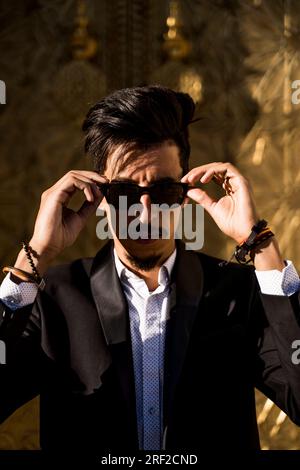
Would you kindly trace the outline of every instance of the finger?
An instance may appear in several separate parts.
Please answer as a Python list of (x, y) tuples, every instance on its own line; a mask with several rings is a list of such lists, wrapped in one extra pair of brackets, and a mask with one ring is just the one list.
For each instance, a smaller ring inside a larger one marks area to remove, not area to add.
[(91, 187), (94, 194), (94, 201), (92, 202), (86, 200), (82, 205), (77, 212), (77, 216), (78, 214), (82, 219), (84, 221), (91, 215), (95, 212), (100, 203), (103, 198), (103, 196), (96, 184), (91, 185)]
[(216, 174), (221, 173), (219, 174), (224, 174), (224, 171), (230, 177), (239, 176), (243, 176), (239, 172), (233, 165), (229, 163), (219, 162), (212, 163), (200, 166), (193, 169), (181, 179), (182, 182), (189, 182), (193, 184), (197, 181), (202, 180), (203, 176), (208, 172), (210, 173), (213, 172)]
[(93, 181), (101, 183), (105, 183), (109, 181), (107, 177), (105, 175), (101, 174), (101, 175), (98, 173), (94, 171), (82, 170), (72, 170), (66, 175), (70, 174), (80, 179), (86, 179), (90, 181)]
[(192, 170), (186, 175), (185, 175), (184, 179), (181, 180), (182, 182), (189, 183), (193, 184), (198, 181), (202, 181), (202, 177), (208, 170), (208, 168), (204, 168), (207, 166), (200, 166), (202, 167), (198, 167)]
[(194, 189), (192, 189), (187, 192), (187, 196), (189, 197), (199, 204), (206, 210), (210, 213), (213, 207), (216, 202), (216, 200), (212, 198), (204, 191), (198, 188)]
[(82, 220), (84, 222), (93, 214), (94, 214), (99, 204), (99, 199), (95, 199), (94, 202), (84, 201), (84, 202), (77, 212), (77, 214)]
[[(104, 184), (110, 181), (108, 179), (107, 177), (103, 175), (99, 175), (94, 172), (85, 172), (81, 171), (83, 172), (71, 172), (73, 173), (72, 177), (74, 177), (78, 180), (84, 181), (90, 185), (94, 191), (94, 195), (98, 196), (103, 195), (101, 191), (101, 184)], [(95, 175), (97, 176), (93, 179), (91, 178), (87, 175)], [(88, 198), (87, 196), (87, 200), (91, 200)], [(85, 193), (87, 192), (86, 190)]]
[(203, 174), (212, 167), (217, 166), (215, 165), (223, 164), (223, 162), (212, 162), (214, 163), (210, 163), (203, 165), (201, 165), (190, 170), (187, 174), (182, 177), (181, 181), (184, 182), (188, 182), (193, 179), (195, 175), (199, 176)]
[(76, 178), (78, 180), (84, 181), (91, 184), (96, 182), (97, 183), (107, 183), (108, 179), (103, 175), (98, 175), (97, 173), (88, 171), (80, 171), (72, 170), (67, 173), (50, 188), (48, 190), (49, 193), (54, 192), (59, 188), (65, 189), (66, 185), (72, 185), (72, 181)]
[(233, 195), (237, 186), (237, 176), (233, 177), (229, 177), (227, 171), (215, 173), (216, 172), (212, 170), (208, 170), (201, 178), (201, 183), (206, 184), (212, 181), (222, 188), (226, 193), (228, 195)]
[(99, 204), (104, 196), (101, 190), (98, 185), (98, 183), (93, 182), (88, 184), (86, 188), (86, 189), (92, 197), (92, 200), (91, 200), (87, 198), (88, 201), (90, 202), (94, 202), (94, 200), (98, 201)]
[(218, 183), (222, 183), (224, 180), (226, 174), (226, 170), (221, 171), (217, 172), (213, 169), (209, 169), (202, 175), (201, 180), (202, 183), (207, 183), (211, 181), (213, 179)]
[(98, 183), (92, 183), (91, 186), (91, 188), (93, 192), (95, 202), (98, 204), (100, 203), (104, 196), (101, 190), (98, 185)]
[[(81, 172), (76, 172), (72, 171), (71, 173), (70, 171), (66, 178), (61, 180), (58, 182), (58, 186), (65, 185), (67, 181), (68, 182), (71, 181), (75, 178), (77, 180), (79, 180), (90, 184), (90, 185), (94, 184), (94, 185), (106, 183), (108, 182), (108, 178), (97, 175), (96, 174), (97, 178), (95, 177), (94, 179), (86, 175)], [(94, 172), (89, 172), (92, 173)]]
[(94, 201), (94, 196), (92, 191), (90, 187), (85, 187), (83, 191), (87, 200), (87, 201), (92, 202)]
[(94, 194), (92, 188), (92, 183), (84, 181), (73, 176), (73, 177), (66, 181), (64, 187), (60, 187), (60, 191), (52, 191), (52, 194), (56, 196), (58, 201), (63, 204), (66, 205), (70, 200), (77, 190), (82, 190), (88, 202), (94, 202)]
[(230, 194), (234, 194), (236, 190), (244, 184), (245, 180), (240, 173), (236, 173), (233, 175), (230, 169), (224, 168), (223, 170), (221, 169), (217, 172), (214, 168), (210, 168), (204, 173), (202, 173), (191, 178), (191, 184), (195, 184), (200, 176), (201, 184), (207, 184), (211, 181), (213, 181), (218, 185), (224, 189), (228, 195)]
[(91, 185), (93, 184), (90, 182), (83, 181), (82, 179), (74, 178), (74, 182), (77, 188), (81, 189), (83, 191), (87, 201), (92, 202), (94, 202), (94, 193)]
[(188, 182), (188, 177), (190, 173), (190, 172), (186, 174), (181, 178), (181, 180), (180, 181), (185, 183)]
[[(88, 201), (92, 201), (94, 199), (94, 195), (96, 197), (104, 196), (101, 190), (101, 184), (106, 183), (109, 181), (106, 177), (104, 178), (101, 177), (101, 181), (98, 177), (98, 181), (93, 180), (81, 174), (79, 176), (75, 176), (76, 180), (82, 181), (86, 183), (87, 183), (87, 189), (85, 190), (84, 191), (86, 195)], [(89, 190), (89, 187), (92, 188), (92, 191)], [(92, 197), (92, 199), (89, 198)]]

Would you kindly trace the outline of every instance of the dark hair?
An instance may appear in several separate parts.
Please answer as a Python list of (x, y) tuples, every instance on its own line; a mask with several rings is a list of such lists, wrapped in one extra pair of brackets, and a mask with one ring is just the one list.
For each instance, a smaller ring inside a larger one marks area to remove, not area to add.
[(157, 85), (122, 89), (104, 98), (93, 106), (89, 111), (83, 123), (82, 129), (86, 134), (85, 151), (94, 158), (94, 169), (100, 173), (104, 172), (108, 156), (119, 146), (124, 145), (125, 153), (130, 149), (146, 149), (170, 140), (177, 144), (179, 148), (180, 161), (184, 175), (188, 170), (188, 162), (190, 154), (190, 147), (188, 133), (188, 126), (194, 115), (195, 105), (192, 99), (188, 94), (174, 91), (168, 88)]

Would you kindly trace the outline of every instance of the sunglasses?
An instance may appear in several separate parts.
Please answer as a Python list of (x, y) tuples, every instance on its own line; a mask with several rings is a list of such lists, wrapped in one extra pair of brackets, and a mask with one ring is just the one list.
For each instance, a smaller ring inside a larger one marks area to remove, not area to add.
[(119, 208), (120, 196), (126, 196), (127, 200), (127, 206), (140, 203), (140, 199), (143, 194), (149, 194), (151, 201), (151, 203), (160, 205), (162, 204), (166, 204), (170, 206), (174, 204), (182, 204), (186, 195), (188, 190), (193, 188), (188, 183), (174, 182), (166, 181), (168, 182), (157, 182), (147, 186), (139, 186), (138, 184), (131, 182), (126, 182), (112, 181), (109, 183), (97, 183), (102, 193), (106, 198), (107, 202), (116, 208)]

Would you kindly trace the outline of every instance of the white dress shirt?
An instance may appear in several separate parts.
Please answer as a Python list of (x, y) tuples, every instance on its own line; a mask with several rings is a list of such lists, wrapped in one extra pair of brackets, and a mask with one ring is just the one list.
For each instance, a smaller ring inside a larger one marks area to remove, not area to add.
[(114, 254), (116, 267), (128, 304), (134, 369), (136, 398), (136, 405), (139, 445), (140, 449), (149, 450), (161, 450), (163, 431), (162, 427), (163, 419), (163, 412), (162, 408), (163, 400), (164, 349), (166, 325), (169, 312), (169, 289), (171, 272), (173, 268), (176, 256), (176, 248), (159, 270), (158, 279), (159, 286), (150, 293), (144, 280), (125, 267), (118, 257), (114, 249)]

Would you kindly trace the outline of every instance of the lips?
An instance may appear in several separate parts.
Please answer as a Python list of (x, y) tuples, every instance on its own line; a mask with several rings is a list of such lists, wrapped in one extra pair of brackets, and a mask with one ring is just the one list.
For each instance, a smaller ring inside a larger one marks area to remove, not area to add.
[(150, 244), (154, 243), (159, 239), (146, 239), (141, 238), (134, 240), (134, 241), (140, 244)]
[(162, 227), (152, 227), (152, 231), (150, 226), (141, 226), (135, 227), (133, 233), (130, 232), (130, 228), (123, 232), (119, 231), (119, 236), (124, 239), (128, 238), (129, 239), (138, 243), (144, 244), (148, 244), (153, 243), (157, 240), (167, 239), (170, 238), (169, 231)]
[(162, 230), (160, 227), (156, 227), (156, 231), (152, 233), (151, 232), (151, 226), (140, 226), (140, 232), (139, 230), (140, 237), (138, 237), (135, 241), (140, 244), (144, 244), (144, 245), (153, 243), (157, 240), (161, 239), (162, 235)]

